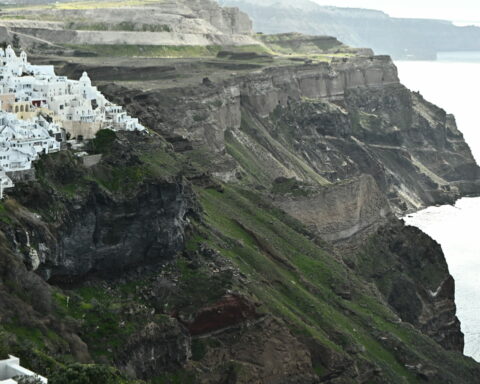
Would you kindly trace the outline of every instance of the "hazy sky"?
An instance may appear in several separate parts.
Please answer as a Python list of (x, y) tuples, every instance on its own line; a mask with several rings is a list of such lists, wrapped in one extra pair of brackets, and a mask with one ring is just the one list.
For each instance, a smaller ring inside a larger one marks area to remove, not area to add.
[(386, 0), (313, 0), (320, 4), (326, 5), (380, 9), (395, 17), (409, 17), (432, 18), (460, 21), (471, 21), (480, 22), (480, 0)]

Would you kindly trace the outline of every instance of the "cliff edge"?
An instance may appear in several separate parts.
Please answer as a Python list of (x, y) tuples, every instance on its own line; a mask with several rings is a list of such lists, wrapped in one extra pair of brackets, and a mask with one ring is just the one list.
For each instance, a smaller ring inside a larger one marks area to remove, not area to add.
[[(476, 383), (480, 374), (480, 365), (463, 354), (463, 341), (454, 301), (454, 283), (440, 247), (420, 231), (405, 226), (396, 216), (433, 204), (449, 203), (462, 196), (479, 194), (480, 171), (452, 116), (401, 85), (391, 58), (348, 48), (335, 39), (286, 35), (261, 38), (264, 48), (222, 46), (192, 58), (139, 57), (124, 49), (119, 57), (83, 55), (67, 47), (57, 54), (48, 49), (32, 59), (37, 63), (55, 63), (57, 72), (75, 78), (85, 70), (108, 98), (125, 107), (130, 115), (138, 117), (149, 132), (111, 132), (84, 143), (82, 151), (97, 155), (98, 164), (84, 163), (74, 148), (42, 157), (35, 165), (36, 180), (19, 182), (0, 204), (0, 354), (14, 353), (27, 367), (49, 378), (53, 384), (68, 382), (68, 377), (82, 377), (86, 383), (254, 383)], [(217, 30), (231, 30), (233, 24), (224, 22), (225, 11), (191, 0), (188, 12), (202, 13)]]

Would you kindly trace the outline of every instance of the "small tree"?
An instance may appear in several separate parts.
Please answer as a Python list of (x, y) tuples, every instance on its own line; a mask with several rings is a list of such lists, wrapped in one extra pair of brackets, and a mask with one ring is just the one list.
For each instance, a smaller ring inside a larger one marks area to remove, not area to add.
[(74, 363), (75, 364), (70, 364), (53, 373), (49, 378), (49, 383), (52, 384), (119, 384), (123, 382), (122, 378), (118, 374), (114, 369), (106, 366), (90, 364), (92, 365), (85, 365)]
[(107, 153), (111, 148), (116, 138), (116, 134), (113, 130), (107, 129), (102, 129), (97, 132), (94, 139), (91, 142), (91, 147), (94, 152), (99, 153)]
[(20, 40), (17, 34), (14, 34), (12, 38), (12, 47), (15, 49), (20, 49), (21, 47)]

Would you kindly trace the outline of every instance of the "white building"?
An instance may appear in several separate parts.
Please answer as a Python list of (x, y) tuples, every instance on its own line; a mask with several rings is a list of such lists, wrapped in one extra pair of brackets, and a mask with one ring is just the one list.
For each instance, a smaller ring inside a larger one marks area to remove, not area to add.
[(5, 51), (0, 48), (0, 109), (7, 112), (16, 113), (21, 119), (30, 118), (41, 111), (51, 113), (55, 120), (61, 123), (62, 127), (73, 137), (81, 136), (86, 139), (93, 138), (96, 132), (101, 129), (124, 130), (146, 130), (137, 120), (131, 117), (121, 107), (109, 102), (93, 84), (85, 71), (78, 81), (55, 75), (53, 66), (40, 66), (32, 65), (28, 62), (26, 53), (22, 52), (18, 58), (13, 50), (9, 45)]
[(34, 377), (43, 383), (47, 384), (49, 380), (39, 375), (37, 375), (33, 372), (25, 368), (20, 365), (20, 360), (13, 356), (9, 356), (9, 358), (5, 360), (0, 360), (0, 384), (15, 384), (18, 382), (14, 379), (25, 376)]
[(10, 45), (4, 52), (0, 47), (0, 199), (3, 198), (4, 190), (14, 186), (11, 177), (14, 172), (27, 171), (32, 168), (32, 162), (38, 159), (39, 155), (59, 151), (66, 132), (73, 138), (92, 139), (100, 129), (139, 131), (145, 130), (138, 120), (129, 116), (122, 107), (109, 102), (93, 85), (85, 71), (77, 82), (64, 76), (56, 76), (53, 66), (33, 65), (29, 63), (25, 51), (18, 56)]
[(11, 179), (6, 175), (5, 171), (0, 169), (0, 200), (3, 199), (3, 193), (5, 189), (13, 188), (15, 186), (14, 185)]
[(39, 155), (43, 153), (47, 154), (60, 151), (61, 143), (55, 139), (55, 135), (61, 130), (59, 126), (53, 123), (49, 123), (42, 116), (38, 116), (35, 120), (18, 120), (14, 114), (0, 111), (0, 168), (7, 172), (22, 171), (31, 169), (31, 162), (38, 159)]
[(38, 159), (40, 154), (46, 154), (59, 151), (61, 144), (56, 138), (59, 134), (61, 137), (61, 128), (57, 125), (48, 121), (40, 115), (31, 120), (19, 120), (15, 114), (0, 111), (0, 199), (2, 199), (4, 190), (14, 186), (12, 180), (6, 173), (24, 171), (29, 171), (32, 167), (32, 162)]

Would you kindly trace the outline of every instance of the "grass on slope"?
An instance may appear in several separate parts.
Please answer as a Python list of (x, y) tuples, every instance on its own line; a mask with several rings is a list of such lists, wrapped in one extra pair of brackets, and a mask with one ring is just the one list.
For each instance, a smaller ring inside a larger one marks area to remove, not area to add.
[(142, 6), (150, 4), (163, 2), (163, 0), (129, 0), (107, 1), (96, 1), (92, 0), (90, 1), (74, 1), (70, 2), (35, 5), (30, 4), (20, 5), (13, 4), (11, 5), (2, 5), (2, 8), (6, 8), (10, 10), (37, 10), (51, 9), (56, 10), (79, 10), (100, 9), (104, 9), (124, 7), (131, 7)]
[[(68, 44), (64, 47), (81, 51), (92, 53), (99, 56), (116, 57), (146, 57), (169, 58), (198, 58), (217, 57), (218, 53), (224, 50), (238, 54), (244, 53), (265, 54), (271, 54), (272, 52), (262, 45), (250, 45), (230, 47), (231, 46), (209, 45), (205, 46), (195, 45), (131, 45), (125, 44), (103, 45), (92, 45), (84, 44), (82, 45)], [(262, 59), (254, 57), (248, 60), (249, 61), (257, 61)], [(240, 61), (248, 61), (244, 59)], [(229, 61), (227, 58), (225, 61)]]
[[(394, 314), (354, 275), (326, 249), (316, 244), (303, 226), (282, 212), (272, 207), (255, 193), (226, 186), (224, 193), (211, 189), (199, 191), (202, 205), (205, 211), (206, 224), (211, 233), (221, 234), (221, 238), (210, 237), (209, 245), (234, 261), (251, 280), (250, 289), (270, 311), (286, 320), (294, 333), (312, 338), (340, 355), (344, 355), (347, 347), (356, 346), (362, 358), (380, 366), (389, 382), (418, 382), (417, 377), (402, 362), (407, 354), (410, 361), (437, 360), (450, 361), (452, 365), (446, 368), (448, 372), (460, 372), (471, 365), (459, 354), (447, 352), (411, 327), (398, 322)], [(345, 284), (350, 285), (351, 299), (345, 299), (339, 292)], [(397, 353), (385, 340), (398, 344)], [(323, 372), (324, 368), (317, 363), (316, 369)], [(233, 239), (230, 243), (224, 239)]]
[(237, 161), (247, 173), (246, 182), (257, 183), (268, 188), (276, 177), (281, 176), (296, 177), (300, 179), (305, 179), (319, 185), (329, 185), (329, 181), (322, 177), (309, 166), (305, 160), (295, 154), (272, 136), (263, 123), (264, 122), (254, 117), (247, 111), (243, 109), (242, 114), (241, 137), (236, 136), (231, 132), (227, 132), (225, 137), (227, 150), (230, 155), (234, 157)]
[(114, 57), (154, 57), (177, 58), (210, 57), (216, 56), (221, 50), (221, 46), (212, 45), (208, 46), (187, 46), (147, 45), (75, 45), (71, 45), (66, 45), (67, 48), (93, 53), (99, 56)]

